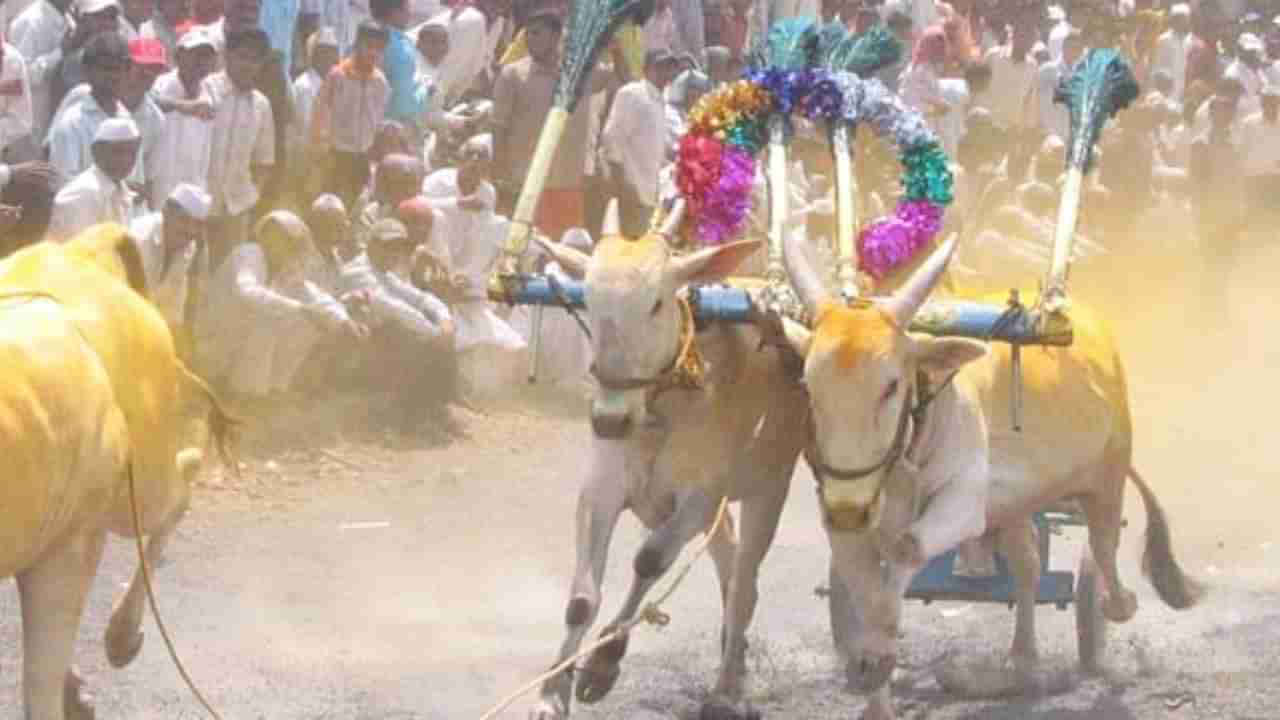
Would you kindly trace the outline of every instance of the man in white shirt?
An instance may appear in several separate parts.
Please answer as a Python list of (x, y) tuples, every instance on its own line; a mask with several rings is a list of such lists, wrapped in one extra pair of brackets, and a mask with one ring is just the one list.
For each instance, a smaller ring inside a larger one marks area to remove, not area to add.
[(644, 78), (624, 85), (617, 93), (602, 132), (602, 148), (609, 163), (612, 179), (618, 188), (623, 232), (631, 237), (638, 237), (647, 231), (657, 199), (658, 177), (669, 150), (666, 144), (666, 108), (662, 93), (680, 67), (678, 61), (666, 50), (651, 50), (646, 53)]
[(191, 323), (196, 297), (207, 283), (207, 222), (211, 199), (204, 191), (194, 185), (183, 183), (176, 187), (164, 203), (161, 210), (141, 216), (130, 224), (130, 233), (139, 249), (150, 297), (165, 319), (188, 360)]
[(120, 101), (122, 87), (132, 62), (126, 42), (118, 35), (103, 33), (92, 38), (85, 48), (88, 95), (80, 102), (72, 103), (57, 119), (50, 130), (48, 142), (50, 163), (68, 178), (78, 175), (93, 165), (90, 149), (99, 125), (111, 117), (129, 117), (128, 111)]
[(1193, 37), (1190, 31), (1190, 6), (1185, 3), (1177, 3), (1169, 11), (1169, 29), (1162, 33), (1157, 40), (1151, 70), (1163, 70), (1169, 73), (1173, 81), (1173, 88), (1169, 98), (1181, 103), (1185, 87), (1187, 56)]
[(1050, 55), (1050, 61), (1056, 61), (1061, 59), (1063, 54), (1063, 43), (1073, 28), (1068, 21), (1066, 13), (1060, 5), (1052, 5), (1047, 10), (1047, 17), (1052, 26), (1048, 34), (1046, 45)]
[(212, 264), (216, 267), (232, 248), (246, 239), (252, 211), (260, 198), (260, 187), (276, 157), (273, 117), (269, 101), (262, 93), (254, 89), (254, 84), (266, 61), (269, 51), (268, 38), (262, 30), (234, 30), (226, 34), (226, 69), (206, 79), (214, 111), (209, 181), (208, 188), (213, 200), (210, 246)]
[(165, 114), (165, 122), (159, 145), (158, 159), (153, 180), (153, 191), (157, 197), (167, 198), (180, 183), (189, 183), (203, 190), (208, 190), (214, 111), (211, 95), (204, 82), (216, 63), (217, 52), (212, 38), (207, 29), (192, 28), (179, 40), (176, 53), (176, 68), (157, 79), (152, 94), (157, 104)]
[(1265, 48), (1262, 42), (1257, 36), (1250, 33), (1243, 33), (1238, 40), (1238, 51), (1236, 59), (1225, 70), (1224, 77), (1233, 78), (1239, 81), (1244, 91), (1238, 110), (1241, 118), (1246, 117), (1261, 110), (1260, 95), (1264, 81), (1263, 74), (1265, 67)]
[(98, 127), (91, 147), (92, 165), (63, 188), (55, 197), (52, 221), (49, 234), (54, 241), (66, 241), (82, 230), (99, 223), (114, 222), (127, 227), (132, 215), (132, 194), (125, 182), (137, 161), (141, 136), (132, 118), (109, 118)]
[(30, 138), (33, 127), (33, 111), (31, 90), (26, 62), (18, 50), (3, 40), (3, 28), (0, 28), (0, 160), (7, 159), (18, 147), (19, 141), (26, 143)]
[(59, 81), (64, 92), (86, 81), (88, 60), (85, 55), (87, 44), (94, 36), (104, 33), (119, 35), (126, 42), (133, 39), (126, 30), (120, 19), (122, 14), (118, 0), (77, 0), (76, 27), (71, 39), (63, 48), (64, 55), (59, 72)]
[(992, 75), (990, 85), (979, 100), (979, 104), (987, 107), (998, 122), (1010, 128), (1026, 128), (1034, 126), (1035, 120), (1032, 114), (1038, 68), (1029, 55), (1034, 39), (1034, 26), (1023, 19), (1013, 26), (1010, 42), (1003, 46), (993, 48), (986, 54), (986, 62), (991, 67)]
[(287, 155), (294, 176), (301, 184), (311, 188), (320, 187), (308, 174), (311, 169), (305, 159), (315, 155), (314, 149), (309, 147), (311, 132), (311, 119), (314, 102), (326, 77), (339, 60), (339, 46), (337, 34), (331, 27), (321, 27), (306, 40), (307, 69), (294, 80), (292, 87), (292, 97), (294, 108), (290, 141), (294, 144)]
[(36, 0), (14, 19), (8, 33), (10, 40), (26, 60), (30, 76), (33, 111), (33, 124), (32, 133), (37, 145), (42, 143), (47, 132), (54, 107), (53, 90), (58, 70), (63, 57), (63, 44), (70, 39), (74, 24), (67, 12), (72, 0)]

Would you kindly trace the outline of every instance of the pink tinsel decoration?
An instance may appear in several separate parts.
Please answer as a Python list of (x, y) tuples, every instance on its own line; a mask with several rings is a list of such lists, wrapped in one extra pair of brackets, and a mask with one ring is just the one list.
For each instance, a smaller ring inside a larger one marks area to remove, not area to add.
[(722, 244), (737, 233), (743, 225), (751, 205), (751, 190), (755, 175), (755, 162), (750, 153), (735, 146), (725, 145), (722, 153), (719, 178), (714, 186), (708, 189), (703, 198), (702, 211), (698, 218), (697, 231), (702, 243), (709, 245)]
[(879, 281), (896, 269), (910, 261), (941, 229), (942, 208), (924, 200), (899, 203), (894, 215), (876, 222), (864, 228), (858, 239), (860, 268)]

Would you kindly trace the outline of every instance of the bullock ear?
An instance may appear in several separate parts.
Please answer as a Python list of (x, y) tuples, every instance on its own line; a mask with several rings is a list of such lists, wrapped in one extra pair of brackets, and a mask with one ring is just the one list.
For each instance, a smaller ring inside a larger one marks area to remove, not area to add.
[(787, 318), (782, 318), (782, 326), (788, 344), (800, 358), (806, 358), (810, 348), (813, 335), (812, 331), (802, 325)]
[(913, 336), (912, 355), (921, 370), (931, 376), (946, 376), (968, 364), (985, 356), (988, 352), (988, 346), (980, 341), (964, 338), (938, 338), (926, 336)]
[(591, 256), (576, 249), (540, 236), (536, 236), (537, 243), (563, 268), (571, 275), (579, 278), (584, 276)]
[(739, 265), (759, 249), (764, 243), (759, 240), (745, 240), (705, 249), (672, 259), (669, 271), (676, 287), (692, 283), (705, 283), (722, 280), (736, 270)]

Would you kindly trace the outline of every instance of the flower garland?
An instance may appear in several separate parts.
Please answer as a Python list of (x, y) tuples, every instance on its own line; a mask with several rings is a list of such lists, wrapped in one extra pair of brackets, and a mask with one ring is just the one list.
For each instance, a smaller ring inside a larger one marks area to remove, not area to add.
[(895, 141), (904, 173), (901, 180), (904, 192), (893, 215), (864, 226), (858, 238), (860, 268), (878, 280), (910, 260), (941, 230), (943, 211), (952, 200), (952, 177), (942, 147), (920, 114), (910, 109), (877, 80), (865, 80), (851, 73), (812, 68), (790, 70), (752, 68), (742, 79), (704, 95), (690, 112), (688, 132), (679, 140), (675, 182), (689, 209), (688, 221), (702, 244), (719, 245), (742, 230), (752, 206), (751, 193), (756, 171), (756, 158), (768, 138), (767, 121), (774, 112), (788, 117), (795, 111), (810, 120), (848, 123), (851, 127), (864, 122)]

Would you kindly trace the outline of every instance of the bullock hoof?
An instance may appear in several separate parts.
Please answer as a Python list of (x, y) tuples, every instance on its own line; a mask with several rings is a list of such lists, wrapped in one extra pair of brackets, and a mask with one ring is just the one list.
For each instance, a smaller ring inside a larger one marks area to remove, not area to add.
[(1129, 621), (1137, 611), (1137, 601), (1136, 596), (1132, 591), (1123, 590), (1119, 593), (1109, 593), (1103, 603), (1102, 611), (1103, 615), (1109, 622), (1122, 623)]
[(107, 657), (112, 667), (118, 669), (122, 668), (130, 664), (139, 654), (143, 645), (144, 635), (140, 630), (128, 631), (120, 628), (126, 627), (127, 623), (116, 621), (114, 617), (109, 625), (105, 638), (105, 648)]
[(529, 720), (562, 720), (568, 717), (568, 711), (558, 699), (552, 699), (542, 698), (531, 710), (529, 714)]
[(722, 699), (711, 699), (702, 705), (699, 715), (699, 720), (761, 720), (762, 714), (746, 702), (733, 703)]
[(64, 712), (67, 720), (95, 720), (95, 713), (92, 703), (92, 696), (85, 691), (85, 685), (74, 669), (67, 674), (64, 685)]
[(599, 702), (610, 693), (620, 675), (620, 668), (619, 664), (603, 665), (589, 661), (588, 664), (578, 669), (577, 673), (576, 696), (579, 701), (585, 704), (593, 704)]
[(881, 655), (861, 654), (850, 659), (846, 671), (847, 686), (853, 691), (863, 694), (869, 694), (881, 689), (890, 679), (896, 664), (896, 655)]

